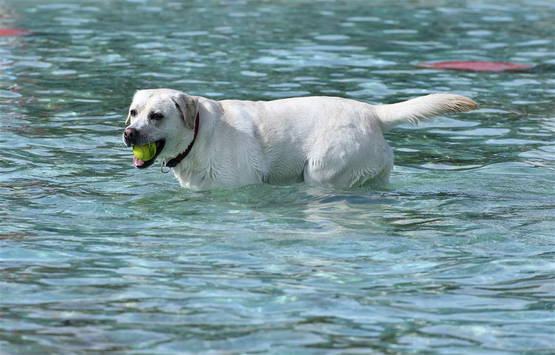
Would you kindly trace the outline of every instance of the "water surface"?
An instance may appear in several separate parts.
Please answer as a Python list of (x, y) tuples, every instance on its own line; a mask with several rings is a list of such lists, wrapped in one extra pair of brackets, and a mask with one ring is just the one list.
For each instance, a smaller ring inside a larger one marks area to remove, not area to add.
[[(30, 29), (32, 35), (0, 38), (0, 296), (0, 353), (83, 353), (108, 352), (162, 354), (211, 351), (293, 353), (552, 353), (555, 349), (555, 247), (555, 74), (548, 70), (525, 73), (467, 73), (416, 68), (418, 62), (454, 60), (492, 60), (555, 65), (555, 5), (550, 1), (301, 1), (84, 1), (4, 0), (0, 4), (0, 28)], [(257, 186), (197, 193), (181, 189), (171, 174), (162, 175), (156, 165), (143, 172), (132, 167), (130, 150), (120, 140), (126, 108), (135, 89), (169, 87), (212, 98), (267, 99), (308, 95), (337, 95), (374, 103), (389, 103), (433, 92), (446, 91), (471, 96), (483, 105), (480, 111), (438, 119), (415, 128), (401, 127), (386, 135), (397, 155), (391, 184), (381, 189), (332, 190), (301, 185)]]

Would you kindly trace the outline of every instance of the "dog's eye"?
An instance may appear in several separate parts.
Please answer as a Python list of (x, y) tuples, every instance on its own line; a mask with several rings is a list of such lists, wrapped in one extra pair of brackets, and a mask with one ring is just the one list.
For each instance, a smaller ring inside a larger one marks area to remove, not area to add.
[(160, 120), (165, 117), (164, 116), (162, 113), (155, 112), (151, 112), (149, 115), (149, 119), (154, 120)]
[(137, 111), (135, 109), (131, 109), (133, 110), (130, 110), (129, 114), (131, 115), (129, 116), (135, 117), (137, 115)]

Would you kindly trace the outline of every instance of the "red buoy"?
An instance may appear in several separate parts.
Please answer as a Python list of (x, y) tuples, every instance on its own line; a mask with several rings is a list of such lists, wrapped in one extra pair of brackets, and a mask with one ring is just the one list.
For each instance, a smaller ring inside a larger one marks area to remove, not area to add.
[(463, 71), (486, 72), (520, 71), (530, 69), (534, 66), (529, 65), (503, 62), (472, 61), (447, 61), (445, 62), (423, 63), (419, 63), (418, 66), (423, 67), (437, 69), (456, 70)]
[(0, 28), (0, 37), (16, 36), (20, 35), (24, 35), (32, 33), (30, 31), (15, 29), (7, 28), (3, 28), (5, 29)]

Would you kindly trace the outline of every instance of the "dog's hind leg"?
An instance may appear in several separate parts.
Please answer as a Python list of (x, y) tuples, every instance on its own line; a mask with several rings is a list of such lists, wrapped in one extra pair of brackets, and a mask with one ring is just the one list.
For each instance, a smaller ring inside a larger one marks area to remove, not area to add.
[(390, 172), (393, 166), (393, 153), (391, 149), (388, 145), (382, 145), (383, 152), (377, 156), (368, 152), (363, 152), (366, 154), (357, 154), (333, 160), (319, 159), (309, 159), (305, 164), (303, 175), (305, 183), (312, 185), (317, 185), (332, 186), (338, 188), (349, 188), (369, 184), (384, 184), (388, 182)]

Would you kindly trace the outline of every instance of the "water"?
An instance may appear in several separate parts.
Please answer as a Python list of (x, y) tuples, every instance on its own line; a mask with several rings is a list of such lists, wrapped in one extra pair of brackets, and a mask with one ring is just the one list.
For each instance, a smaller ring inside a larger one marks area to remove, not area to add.
[[(555, 76), (553, 71), (496, 74), (441, 71), (415, 68), (417, 62), (455, 60), (492, 60), (555, 65), (555, 6), (550, 0), (486, 1), (194, 1), (4, 0), (0, 5), (0, 28), (30, 29), (32, 36), (0, 37), (0, 206), (0, 353), (179, 353), (188, 352), (357, 353), (552, 353), (555, 349), (555, 244)], [(438, 119), (415, 128), (401, 127), (386, 136), (396, 152), (396, 166), (390, 185), (380, 189), (333, 190), (306, 186), (257, 186), (197, 193), (181, 189), (171, 174), (163, 175), (155, 166), (143, 172), (131, 167), (131, 152), (119, 139), (130, 98), (137, 88), (170, 87), (213, 98), (266, 99), (305, 95), (339, 95), (374, 103), (389, 103), (432, 92), (445, 91), (471, 96), (483, 105), (480, 111)]]

